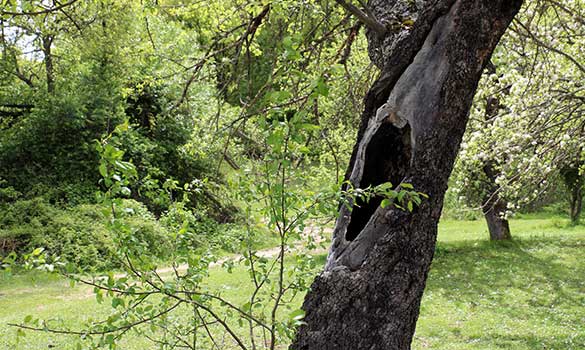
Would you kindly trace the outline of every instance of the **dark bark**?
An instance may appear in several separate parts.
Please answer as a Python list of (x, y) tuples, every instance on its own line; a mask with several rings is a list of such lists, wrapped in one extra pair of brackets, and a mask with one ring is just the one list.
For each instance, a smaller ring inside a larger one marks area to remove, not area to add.
[[(350, 211), (344, 206), (340, 209), (325, 270), (316, 279), (303, 304), (306, 325), (300, 327), (291, 348), (297, 350), (354, 349), (410, 349), (427, 276), (434, 253), (438, 222), (448, 181), (467, 121), (469, 109), (481, 74), (501, 36), (521, 6), (522, 1), (498, 0), (426, 1), (426, 7), (416, 14), (416, 22), (412, 28), (394, 38), (390, 49), (386, 39), (369, 34), (370, 52), (382, 52), (383, 71), (367, 95), (358, 138), (346, 177), (357, 187), (364, 188), (369, 185), (392, 181), (395, 185), (403, 182), (412, 184), (418, 190), (431, 196), (412, 212), (406, 212), (391, 206), (382, 209), (376, 200)], [(370, 7), (376, 18), (383, 22), (397, 1), (371, 1)]]
[[(500, 196), (498, 192), (500, 187), (496, 184), (497, 172), (496, 168), (497, 162), (492, 160), (485, 161), (482, 169), (487, 178), (486, 189), (486, 196), (483, 201), (482, 206), (482, 210), (487, 223), (490, 240), (507, 240), (511, 239), (511, 234), (508, 221), (504, 216), (507, 209), (507, 204)], [(500, 105), (499, 99), (495, 97), (489, 97), (487, 101), (485, 119), (489, 126), (493, 123), (493, 119), (497, 116)]]
[(569, 193), (570, 209), (570, 218), (573, 225), (579, 224), (581, 211), (582, 211), (582, 206), (585, 187), (585, 176), (580, 173), (580, 168), (583, 164), (577, 161), (573, 164), (564, 167), (561, 171), (564, 181)]

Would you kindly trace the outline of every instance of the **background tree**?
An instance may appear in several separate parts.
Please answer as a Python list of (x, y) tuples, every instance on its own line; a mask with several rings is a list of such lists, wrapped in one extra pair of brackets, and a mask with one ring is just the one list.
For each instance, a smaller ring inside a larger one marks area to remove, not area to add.
[[(535, 206), (548, 202), (542, 198), (559, 198), (557, 189), (562, 181), (559, 171), (582, 156), (579, 145), (583, 142), (582, 126), (583, 105), (579, 100), (583, 90), (574, 83), (583, 79), (583, 69), (575, 57), (574, 45), (582, 36), (582, 26), (575, 25), (574, 16), (578, 17), (582, 7), (579, 2), (562, 5), (545, 1), (531, 3), (513, 23), (511, 29), (504, 38), (494, 58), (494, 70), (485, 75), (480, 85), (470, 123), (455, 172), (455, 190), (468, 207), (487, 209), (485, 204), (498, 198), (501, 203), (498, 210), (501, 220), (520, 210), (528, 210), (529, 205)], [(485, 101), (496, 98), (500, 106), (492, 118), (485, 120), (491, 109)], [(481, 172), (486, 164), (493, 164), (492, 178)], [(491, 238), (498, 235), (490, 229)], [(545, 68), (555, 74), (544, 73)]]

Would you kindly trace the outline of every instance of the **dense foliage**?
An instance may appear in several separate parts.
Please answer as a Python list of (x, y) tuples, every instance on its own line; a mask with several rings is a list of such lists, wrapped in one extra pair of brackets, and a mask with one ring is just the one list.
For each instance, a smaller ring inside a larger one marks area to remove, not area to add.
[[(99, 206), (94, 193), (105, 190), (98, 167), (100, 155), (95, 148), (95, 140), (104, 140), (124, 153), (123, 160), (133, 163), (137, 173), (124, 195), (144, 204), (155, 218), (171, 216), (178, 199), (186, 199), (185, 205), (196, 231), (220, 231), (217, 223), (238, 221), (241, 214), (229, 183), (233, 172), (252, 166), (267, 154), (262, 130), (275, 122), (296, 119), (312, 127), (299, 155), (292, 160), (298, 169), (313, 169), (310, 174), (324, 174), (320, 186), (328, 187), (336, 183), (347, 160), (363, 92), (375, 71), (367, 63), (362, 50), (352, 55), (352, 46), (363, 45), (363, 38), (356, 36), (360, 28), (339, 8), (328, 3), (321, 4), (286, 2), (238, 7), (228, 19), (221, 16), (229, 7), (222, 3), (185, 5), (170, 1), (163, 3), (124, 1), (74, 2), (58, 11), (43, 11), (43, 4), (28, 1), (2, 8), (3, 58), (0, 70), (0, 178), (7, 194), (0, 199), (5, 207), (27, 206), (31, 201), (51, 210), (75, 212), (84, 205)], [(32, 240), (32, 234), (20, 234), (37, 213), (31, 212), (31, 217), (21, 215), (22, 222), (3, 225), (5, 239), (22, 251), (41, 241)], [(116, 127), (128, 122), (128, 130), (109, 136)], [(11, 252), (6, 244), (2, 254)], [(336, 176), (327, 171), (334, 168)]]
[[(308, 234), (313, 226), (328, 225), (339, 205), (379, 197), (380, 203), (411, 211), (427, 196), (405, 183), (398, 191), (388, 183), (372, 188), (341, 187), (359, 122), (364, 95), (379, 71), (368, 59), (364, 27), (333, 0), (219, 1), (207, 2), (168, 0), (31, 1), (5, 1), (0, 4), (0, 263), (19, 263), (59, 269), (74, 280), (91, 286), (101, 302), (105, 296), (114, 307), (106, 322), (89, 320), (81, 331), (30, 317), (20, 326), (57, 332), (84, 333), (83, 345), (114, 348), (117, 340), (133, 327), (163, 348), (218, 348), (225, 343), (243, 348), (271, 349), (290, 340), (304, 315), (292, 301), (308, 289), (316, 263), (305, 248), (318, 248), (319, 234)], [(554, 206), (578, 224), (585, 188), (584, 3), (541, 0), (528, 5), (501, 43), (480, 84), (446, 204), (446, 215), (475, 217), (497, 197), (506, 209), (497, 213), (503, 218)], [(223, 298), (222, 290), (207, 290), (210, 266), (221, 266), (228, 272), (243, 271), (252, 290), (238, 306)], [(98, 278), (70, 274), (114, 270), (123, 272)], [(394, 25), (409, 31), (413, 20), (401, 17)], [(272, 256), (265, 256), (257, 249), (276, 246)], [(164, 278), (159, 275), (158, 264), (170, 266)], [(224, 252), (241, 254), (231, 260), (220, 259)], [(229, 335), (220, 345), (217, 334)], [(302, 237), (308, 247), (298, 247)]]

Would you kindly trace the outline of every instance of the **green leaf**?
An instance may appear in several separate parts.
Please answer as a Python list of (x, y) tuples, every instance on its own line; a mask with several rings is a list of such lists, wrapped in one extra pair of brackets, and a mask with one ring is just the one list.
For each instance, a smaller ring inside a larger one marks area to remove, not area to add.
[(96, 301), (101, 304), (103, 301), (103, 293), (99, 288), (98, 290), (97, 287), (94, 290), (95, 295), (96, 297)]
[(320, 78), (315, 85), (315, 89), (314, 90), (317, 94), (322, 96), (327, 97), (329, 93), (329, 88), (327, 84), (325, 82), (323, 78)]
[(288, 36), (283, 39), (282, 43), (285, 50), (285, 55), (284, 53), (285, 58), (292, 61), (297, 60), (301, 58), (301, 56), (298, 50), (293, 47), (293, 42), (292, 37)]
[(252, 303), (248, 302), (244, 304), (241, 308), (244, 312), (249, 312), (251, 309), (251, 304)]
[(381, 207), (384, 208), (385, 208), (391, 205), (392, 203), (392, 201), (390, 199), (386, 198), (387, 199), (383, 199), (381, 203)]
[(113, 308), (117, 308), (119, 306), (124, 306), (124, 300), (120, 298), (113, 298), (112, 301), (112, 306)]
[(34, 249), (32, 253), (33, 256), (39, 256), (45, 249), (41, 247)]
[(292, 320), (300, 320), (304, 318), (306, 314), (304, 310), (300, 309), (296, 309), (298, 310), (295, 310), (289, 314), (289, 318)]
[(127, 119), (125, 122), (116, 126), (115, 131), (117, 133), (121, 133), (127, 131), (129, 128), (129, 123)]
[(318, 125), (313, 124), (309, 123), (302, 123), (298, 125), (298, 129), (301, 130), (313, 131), (317, 131), (321, 129), (322, 128)]
[(384, 191), (391, 190), (392, 188), (392, 183), (390, 182), (386, 182), (381, 184), (377, 186), (376, 185), (376, 189), (380, 191)]
[(99, 166), (99, 171), (102, 177), (106, 178), (107, 177), (108, 177), (107, 167), (105, 163), (103, 161)]
[(403, 199), (407, 192), (405, 191), (400, 191), (397, 196), (397, 198), (398, 202), (402, 203)]
[(288, 91), (272, 91), (272, 92), (268, 94), (268, 99), (272, 102), (276, 104), (284, 103), (285, 102), (292, 97), (292, 94)]

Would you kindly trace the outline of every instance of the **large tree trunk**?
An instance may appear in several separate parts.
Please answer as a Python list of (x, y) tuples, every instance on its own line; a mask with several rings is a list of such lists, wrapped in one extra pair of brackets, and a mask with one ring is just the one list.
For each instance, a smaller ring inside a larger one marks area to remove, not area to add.
[[(305, 325), (300, 328), (291, 349), (321, 350), (330, 349), (410, 349), (428, 272), (434, 253), (438, 222), (449, 177), (467, 121), (469, 109), (481, 74), (497, 43), (521, 5), (522, 0), (428, 0), (423, 10), (409, 16), (416, 20), (413, 27), (384, 39), (369, 34), (370, 52), (375, 63), (383, 65), (382, 74), (368, 93), (357, 143), (354, 150), (347, 177), (355, 186), (363, 188), (389, 181), (395, 184), (409, 183), (431, 197), (411, 213), (390, 206), (381, 208), (377, 199), (348, 211), (344, 205), (340, 210), (325, 270), (315, 280), (303, 306), (306, 312)], [(391, 9), (421, 3), (374, 0), (369, 4), (375, 16), (383, 22), (396, 17)]]
[(55, 85), (53, 59), (52, 51), (53, 35), (46, 35), (41, 37), (42, 39), (42, 50), (44, 54), (44, 58), (46, 78), (47, 92), (52, 95), (54, 92)]
[(498, 195), (498, 187), (495, 182), (496, 178), (496, 173), (493, 165), (491, 161), (487, 161), (484, 165), (483, 169), (488, 181), (488, 189), (486, 197), (483, 202), (482, 206), (482, 210), (487, 223), (490, 237), (490, 240), (507, 240), (511, 239), (511, 234), (508, 221), (504, 216), (507, 209), (507, 203)]
[(579, 173), (579, 169), (577, 169), (577, 179), (571, 184), (570, 193), (570, 214), (571, 224), (575, 225), (579, 224), (581, 211), (582, 211), (583, 191), (584, 184), (582, 179)]

